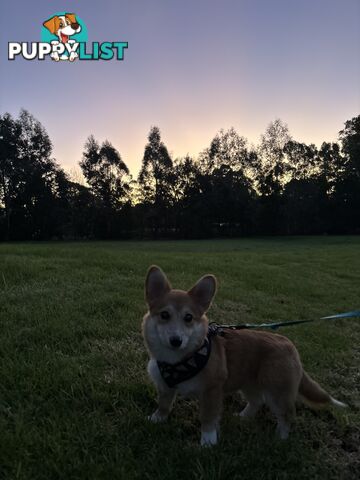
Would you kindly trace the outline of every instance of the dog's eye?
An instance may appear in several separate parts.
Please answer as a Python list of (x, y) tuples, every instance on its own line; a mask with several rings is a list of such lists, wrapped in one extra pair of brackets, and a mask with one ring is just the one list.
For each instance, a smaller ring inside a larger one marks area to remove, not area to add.
[(170, 317), (170, 316), (169, 312), (165, 311), (163, 311), (160, 313), (160, 317), (164, 320), (168, 320)]
[(184, 320), (186, 323), (190, 323), (191, 322), (193, 318), (192, 314), (188, 313), (187, 313), (184, 318)]

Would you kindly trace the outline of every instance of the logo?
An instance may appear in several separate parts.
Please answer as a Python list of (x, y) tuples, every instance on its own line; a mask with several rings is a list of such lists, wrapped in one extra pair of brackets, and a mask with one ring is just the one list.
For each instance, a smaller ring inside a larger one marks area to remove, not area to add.
[(124, 60), (124, 52), (128, 47), (128, 42), (92, 42), (90, 48), (87, 43), (88, 37), (86, 25), (80, 17), (73, 13), (59, 12), (43, 22), (41, 33), (41, 42), (8, 42), (8, 60), (14, 60), (18, 55), (27, 60), (43, 60), (49, 56), (54, 62), (65, 61), (73, 62), (76, 60)]

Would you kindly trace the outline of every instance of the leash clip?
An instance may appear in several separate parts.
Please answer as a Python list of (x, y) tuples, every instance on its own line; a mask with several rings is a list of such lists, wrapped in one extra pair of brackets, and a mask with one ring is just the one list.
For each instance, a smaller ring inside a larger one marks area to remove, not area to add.
[(208, 336), (212, 337), (217, 335), (224, 336), (223, 326), (220, 325), (215, 322), (211, 322), (208, 326)]

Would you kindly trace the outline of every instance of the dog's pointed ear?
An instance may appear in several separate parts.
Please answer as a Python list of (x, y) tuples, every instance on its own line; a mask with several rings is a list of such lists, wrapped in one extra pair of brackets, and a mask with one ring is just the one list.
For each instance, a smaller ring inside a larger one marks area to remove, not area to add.
[(146, 301), (149, 306), (153, 305), (154, 302), (165, 295), (171, 290), (171, 286), (165, 274), (160, 268), (154, 265), (149, 268), (147, 274), (145, 284), (145, 297)]
[(215, 275), (204, 275), (188, 292), (188, 294), (204, 313), (208, 310), (215, 295), (217, 287), (217, 283)]
[(59, 27), (59, 23), (57, 15), (53, 17), (43, 23), (43, 26), (49, 30), (51, 32), (49, 33), (55, 34)]
[(65, 16), (68, 20), (69, 18), (70, 23), (78, 23), (76, 17), (77, 16), (73, 13), (66, 13)]

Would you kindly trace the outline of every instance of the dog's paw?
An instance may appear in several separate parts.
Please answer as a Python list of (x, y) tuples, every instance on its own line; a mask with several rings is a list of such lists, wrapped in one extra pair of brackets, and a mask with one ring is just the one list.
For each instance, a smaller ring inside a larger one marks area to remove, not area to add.
[(165, 416), (160, 413), (159, 410), (156, 410), (152, 415), (148, 416), (148, 420), (152, 422), (153, 423), (161, 423), (166, 421), (168, 417), (165, 414)]
[(276, 432), (278, 436), (281, 440), (287, 440), (289, 436), (290, 430), (290, 426), (287, 424), (278, 424), (276, 428)]
[(203, 447), (210, 447), (216, 445), (218, 440), (217, 430), (215, 428), (214, 430), (206, 432), (202, 432), (201, 437), (200, 445)]

